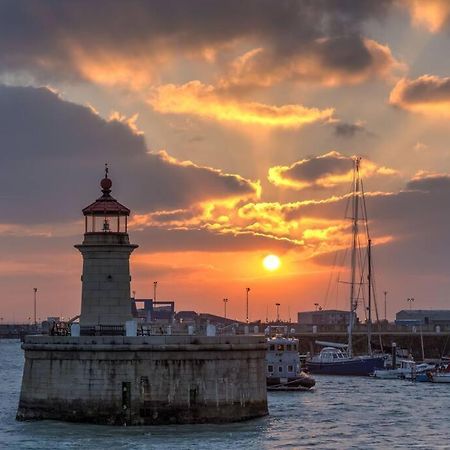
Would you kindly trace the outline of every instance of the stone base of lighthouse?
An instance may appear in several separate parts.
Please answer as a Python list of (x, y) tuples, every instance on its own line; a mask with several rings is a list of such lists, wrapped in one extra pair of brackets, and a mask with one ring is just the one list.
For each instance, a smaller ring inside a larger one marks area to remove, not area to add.
[(232, 422), (264, 416), (268, 413), (265, 370), (266, 342), (264, 336), (151, 336), (141, 337), (99, 336), (95, 337), (27, 336), (23, 345), (25, 352), (25, 364), (17, 420), (52, 419), (103, 424), (125, 424), (136, 425), (181, 423)]

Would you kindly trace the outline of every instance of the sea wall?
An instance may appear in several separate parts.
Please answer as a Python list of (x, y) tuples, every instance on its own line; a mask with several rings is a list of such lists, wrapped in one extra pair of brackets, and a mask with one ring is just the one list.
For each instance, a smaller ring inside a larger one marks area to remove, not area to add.
[(133, 425), (183, 423), (231, 422), (263, 416), (268, 414), (265, 372), (266, 342), (264, 336), (201, 336), (91, 337), (27, 336), (22, 347), (25, 351), (25, 364), (17, 420), (51, 419), (106, 424), (128, 424)]

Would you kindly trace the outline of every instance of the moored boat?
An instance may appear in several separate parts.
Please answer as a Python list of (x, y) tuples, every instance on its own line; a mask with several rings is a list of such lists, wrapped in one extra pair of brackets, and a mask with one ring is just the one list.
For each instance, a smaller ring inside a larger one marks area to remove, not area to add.
[(383, 355), (375, 356), (359, 356), (351, 357), (344, 351), (338, 348), (332, 347), (324, 347), (318, 355), (313, 356), (306, 364), (307, 369), (314, 374), (339, 375), (367, 376), (372, 374), (376, 369), (380, 369), (384, 367), (384, 362), (385, 358)]
[(433, 373), (431, 377), (431, 381), (434, 383), (450, 383), (450, 373), (442, 373), (436, 372), (438, 373)]
[(291, 337), (286, 337), (278, 334), (273, 337), (268, 338), (268, 349), (266, 357), (267, 369), (266, 377), (267, 381), (267, 389), (271, 391), (289, 391), (310, 390), (315, 384), (315, 379), (301, 370), (298, 348), (299, 340)]
[[(372, 311), (372, 299), (376, 299), (373, 283), (371, 249), (371, 242), (368, 225), (367, 211), (360, 171), (360, 158), (354, 158), (352, 192), (350, 197), (352, 213), (350, 218), (352, 223), (352, 236), (350, 272), (351, 278), (348, 283), (350, 287), (349, 298), (348, 344), (326, 344), (319, 354), (311, 357), (306, 363), (306, 367), (311, 373), (318, 374), (367, 376), (372, 374), (377, 369), (383, 369), (386, 356), (373, 354), (371, 341)], [(352, 336), (357, 307), (361, 299), (365, 299), (363, 286), (367, 278), (367, 298), (368, 306), (364, 308), (368, 312), (367, 321), (367, 340), (368, 354), (361, 356), (353, 356)], [(367, 243), (367, 253), (362, 257), (363, 251), (360, 244), (364, 239)], [(364, 237), (360, 236), (359, 224), (362, 220), (364, 224)], [(320, 343), (316, 341), (317, 345), (324, 345)]]
[(413, 378), (417, 372), (416, 362), (412, 360), (401, 360), (399, 367), (390, 368), (376, 369), (373, 373), (374, 378), (386, 379), (398, 379)]

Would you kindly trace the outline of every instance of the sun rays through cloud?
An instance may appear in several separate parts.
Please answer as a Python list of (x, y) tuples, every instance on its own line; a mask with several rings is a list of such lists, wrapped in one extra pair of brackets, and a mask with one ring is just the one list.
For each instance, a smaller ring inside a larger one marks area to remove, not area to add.
[[(83, 235), (82, 205), (101, 194), (98, 184), (105, 162), (110, 166), (114, 195), (133, 211), (128, 228), (140, 247), (133, 256), (136, 266), (135, 289), (147, 293), (149, 276), (158, 277), (168, 298), (172, 296), (186, 309), (203, 308), (205, 303), (220, 314), (222, 296), (242, 295), (242, 286), (253, 285), (255, 314), (264, 315), (264, 305), (278, 289), (292, 307), (300, 310), (313, 308), (311, 299), (320, 297), (334, 254), (348, 248), (352, 225), (345, 215), (352, 178), (353, 157), (360, 157), (375, 257), (381, 261), (381, 284), (401, 300), (406, 285), (441, 306), (450, 287), (447, 270), (449, 180), (448, 121), (450, 114), (450, 63), (446, 57), (450, 40), (450, 3), (445, 0), (392, 0), (343, 2), (298, 0), (289, 1), (249, 0), (241, 4), (216, 0), (94, 1), (86, 9), (78, 2), (6, 0), (0, 3), (0, 196), (1, 291), (8, 311), (15, 309), (13, 299), (20, 298), (23, 311), (27, 308), (22, 282), (24, 274), (48, 292), (48, 314), (71, 285), (64, 315), (74, 315), (79, 305), (79, 261), (70, 249)], [(280, 258), (279, 270), (267, 271), (261, 263), (268, 254)], [(51, 279), (57, 272), (59, 281), (53, 298)]]

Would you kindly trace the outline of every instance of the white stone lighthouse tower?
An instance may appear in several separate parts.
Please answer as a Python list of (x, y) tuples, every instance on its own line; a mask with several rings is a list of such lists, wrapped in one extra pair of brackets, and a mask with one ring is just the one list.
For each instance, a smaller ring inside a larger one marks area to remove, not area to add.
[(85, 217), (85, 231), (83, 244), (74, 246), (82, 253), (83, 259), (82, 290), (82, 296), (80, 322), (81, 334), (89, 335), (94, 334), (120, 334), (126, 322), (132, 319), (132, 313), (130, 295), (130, 275), (129, 260), (131, 252), (139, 246), (130, 244), (127, 229), (127, 222), (130, 210), (118, 202), (110, 195), (112, 182), (108, 175), (108, 169), (106, 165), (105, 170), (105, 176), (100, 183), (103, 195), (92, 204), (82, 210)]

